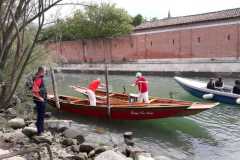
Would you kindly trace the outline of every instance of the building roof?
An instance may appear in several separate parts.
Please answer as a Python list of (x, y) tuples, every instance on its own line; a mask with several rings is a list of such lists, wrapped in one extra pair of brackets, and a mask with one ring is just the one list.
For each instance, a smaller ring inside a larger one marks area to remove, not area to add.
[(184, 24), (195, 23), (207, 21), (220, 20), (221, 20), (240, 17), (240, 8), (236, 8), (234, 9), (230, 9), (212, 12), (211, 12), (200, 14), (186, 16), (174, 17), (162, 19), (152, 22), (147, 22), (135, 27), (135, 31), (142, 30), (157, 28), (169, 26)]

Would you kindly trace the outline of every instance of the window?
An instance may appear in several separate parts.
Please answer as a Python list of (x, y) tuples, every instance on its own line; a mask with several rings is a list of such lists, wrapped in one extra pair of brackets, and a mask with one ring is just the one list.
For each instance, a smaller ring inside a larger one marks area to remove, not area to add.
[(175, 40), (173, 38), (172, 42), (173, 46), (175, 44)]
[(199, 38), (197, 39), (199, 44), (201, 41), (200, 37), (197, 37)]
[(150, 43), (151, 47), (152, 45), (152, 40)]
[(228, 40), (232, 39), (231, 38), (230, 34), (228, 34), (227, 39)]
[(134, 46), (134, 44), (132, 43), (130, 45), (132, 49)]

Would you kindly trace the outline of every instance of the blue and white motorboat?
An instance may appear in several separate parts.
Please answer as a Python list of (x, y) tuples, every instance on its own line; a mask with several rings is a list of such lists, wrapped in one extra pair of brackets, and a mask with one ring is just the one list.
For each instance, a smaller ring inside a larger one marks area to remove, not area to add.
[(230, 86), (225, 86), (222, 88), (214, 90), (206, 88), (207, 84), (206, 82), (199, 81), (186, 78), (178, 77), (174, 77), (174, 78), (179, 85), (185, 89), (183, 90), (185, 90), (194, 96), (204, 99), (209, 100), (211, 100), (224, 103), (235, 105), (240, 105), (240, 95), (232, 93), (232, 87)]

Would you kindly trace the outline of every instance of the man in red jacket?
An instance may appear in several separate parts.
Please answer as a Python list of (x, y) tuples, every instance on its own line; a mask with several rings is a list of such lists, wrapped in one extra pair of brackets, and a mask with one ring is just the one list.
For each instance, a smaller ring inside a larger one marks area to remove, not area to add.
[(137, 78), (135, 82), (135, 86), (138, 86), (139, 93), (138, 97), (138, 101), (140, 102), (149, 103), (148, 90), (148, 82), (140, 72), (137, 72), (136, 74), (136, 78)]
[(98, 88), (102, 87), (100, 78), (97, 79), (92, 81), (91, 81), (89, 85), (88, 84), (87, 92), (91, 107), (92, 106), (96, 106), (96, 97), (95, 92)]
[(37, 113), (37, 119), (36, 124), (38, 135), (41, 135), (44, 131), (44, 123), (45, 109), (47, 101), (47, 91), (44, 83), (44, 79), (45, 69), (43, 67), (39, 67), (37, 72), (34, 78), (33, 84), (32, 88), (33, 100), (36, 105)]

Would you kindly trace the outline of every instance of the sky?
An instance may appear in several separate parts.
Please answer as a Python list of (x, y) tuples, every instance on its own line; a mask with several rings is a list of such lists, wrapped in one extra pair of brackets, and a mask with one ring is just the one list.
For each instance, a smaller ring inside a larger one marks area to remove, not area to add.
[[(140, 14), (148, 19), (155, 17), (161, 19), (167, 17), (169, 9), (172, 17), (191, 15), (221, 10), (235, 8), (240, 8), (240, 0), (64, 0), (63, 3), (75, 2), (82, 3), (95, 2), (99, 3), (104, 2), (116, 3), (117, 7), (124, 8), (132, 16), (136, 16), (134, 15)], [(61, 7), (56, 7), (47, 13), (48, 21), (50, 21), (53, 19), (71, 16), (72, 12), (77, 9), (81, 8), (81, 6), (59, 6)]]

